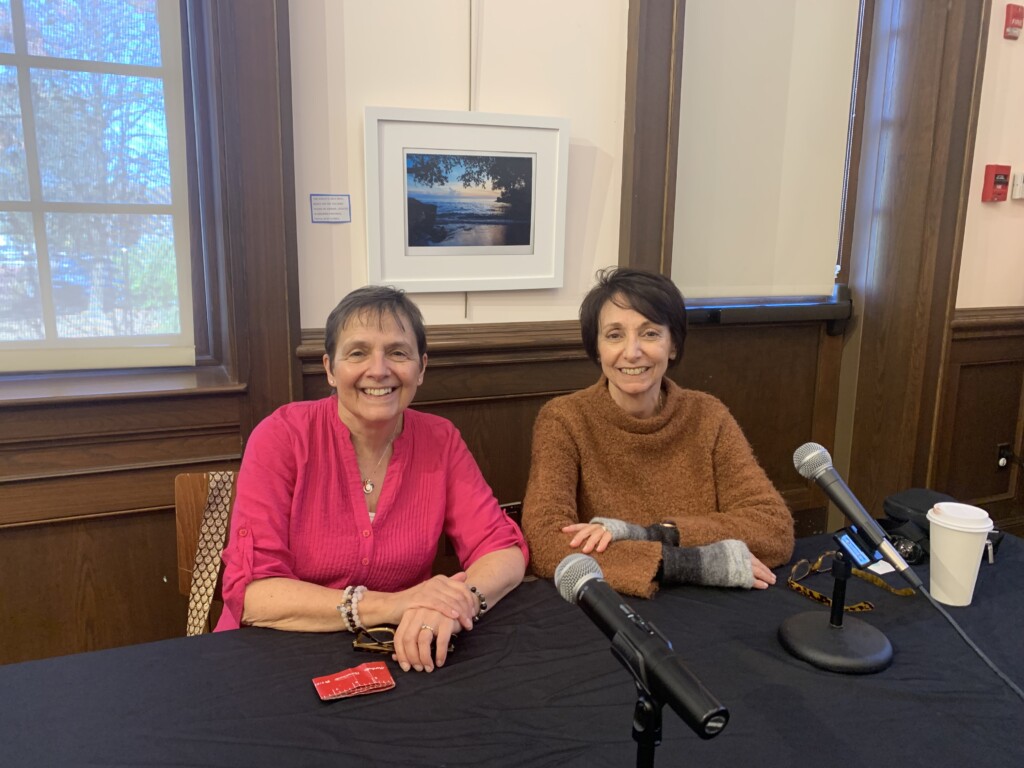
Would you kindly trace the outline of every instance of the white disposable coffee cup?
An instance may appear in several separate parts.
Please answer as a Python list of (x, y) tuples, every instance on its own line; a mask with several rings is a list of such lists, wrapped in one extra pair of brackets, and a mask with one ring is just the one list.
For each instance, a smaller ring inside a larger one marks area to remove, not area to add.
[(952, 502), (939, 502), (926, 514), (930, 524), (930, 593), (939, 602), (953, 606), (968, 606), (971, 602), (988, 532), (992, 530), (993, 525), (988, 513), (984, 510), (970, 505)]

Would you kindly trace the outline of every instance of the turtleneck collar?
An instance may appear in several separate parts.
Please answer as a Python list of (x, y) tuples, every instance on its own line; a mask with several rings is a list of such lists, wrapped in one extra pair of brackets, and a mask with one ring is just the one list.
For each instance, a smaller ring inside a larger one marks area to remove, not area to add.
[(662, 378), (661, 390), (664, 394), (664, 404), (659, 412), (649, 418), (640, 418), (630, 415), (613, 400), (608, 389), (608, 378), (602, 374), (599, 380), (594, 386), (598, 410), (602, 417), (616, 427), (630, 432), (646, 434), (657, 432), (670, 422), (680, 407), (682, 389), (670, 379)]

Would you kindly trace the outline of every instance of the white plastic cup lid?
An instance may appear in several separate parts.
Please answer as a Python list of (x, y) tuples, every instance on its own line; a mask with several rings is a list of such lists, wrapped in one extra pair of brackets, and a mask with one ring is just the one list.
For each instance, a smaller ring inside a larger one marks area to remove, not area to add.
[(993, 525), (988, 513), (983, 509), (966, 504), (950, 502), (940, 502), (932, 507), (927, 514), (927, 520), (951, 529), (968, 532), (986, 532), (992, 530)]

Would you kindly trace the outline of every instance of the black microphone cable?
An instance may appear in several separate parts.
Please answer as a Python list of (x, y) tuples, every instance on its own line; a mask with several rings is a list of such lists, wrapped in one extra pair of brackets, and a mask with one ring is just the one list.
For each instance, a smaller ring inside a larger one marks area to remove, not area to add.
[(943, 606), (929, 594), (923, 586), (918, 589), (949, 623), (965, 642), (986, 665), (1021, 699), (1024, 700), (1024, 691), (995, 664), (967, 634)]

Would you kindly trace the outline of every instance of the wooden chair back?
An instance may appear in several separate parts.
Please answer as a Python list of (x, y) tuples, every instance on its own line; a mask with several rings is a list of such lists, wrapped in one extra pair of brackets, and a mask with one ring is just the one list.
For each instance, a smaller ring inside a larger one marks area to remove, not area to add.
[[(197, 564), (198, 548), (210, 492), (210, 473), (183, 473), (175, 476), (175, 509), (177, 562), (179, 593), (190, 597), (194, 570)], [(231, 472), (230, 498), (233, 505), (235, 491), (234, 480), (237, 473)], [(220, 579), (218, 575), (214, 599), (220, 599)], [(223, 533), (226, 534), (229, 519), (224, 521)], [(218, 569), (220, 567), (218, 551), (217, 556)]]

